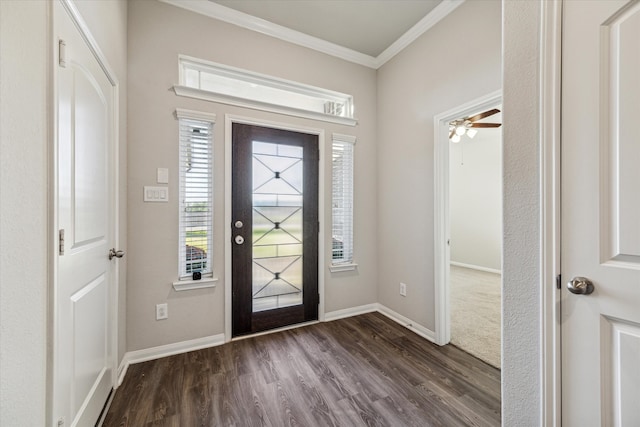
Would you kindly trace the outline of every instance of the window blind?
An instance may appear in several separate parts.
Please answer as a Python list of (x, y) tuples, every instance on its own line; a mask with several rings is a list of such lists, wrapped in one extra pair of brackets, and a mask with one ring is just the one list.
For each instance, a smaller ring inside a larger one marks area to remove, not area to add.
[(334, 134), (332, 149), (332, 264), (353, 263), (353, 197), (354, 175), (354, 150), (355, 138), (350, 136)]
[(179, 193), (179, 273), (180, 280), (193, 278), (193, 273), (200, 272), (203, 276), (212, 274), (213, 268), (212, 262), (213, 236), (213, 122), (182, 117), (179, 111), (179, 172), (180, 176)]

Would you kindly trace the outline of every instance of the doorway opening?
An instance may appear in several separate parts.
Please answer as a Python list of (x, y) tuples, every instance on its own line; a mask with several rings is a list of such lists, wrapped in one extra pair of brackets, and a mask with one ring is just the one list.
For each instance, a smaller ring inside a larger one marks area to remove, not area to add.
[(495, 367), (500, 369), (501, 351), (501, 327), (502, 201), (502, 141), (500, 103), (502, 93), (496, 92), (435, 117), (435, 150), (436, 214), (435, 229), (436, 340), (439, 345), (451, 343)]

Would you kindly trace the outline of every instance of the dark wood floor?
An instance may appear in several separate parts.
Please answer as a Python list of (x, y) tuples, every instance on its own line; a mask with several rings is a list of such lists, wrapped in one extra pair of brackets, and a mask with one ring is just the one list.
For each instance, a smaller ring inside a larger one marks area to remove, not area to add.
[(116, 392), (103, 426), (395, 426), (500, 426), (500, 371), (452, 346), (438, 347), (378, 313), (371, 313), (349, 318), (233, 342), (220, 346), (133, 365), (129, 369), (122, 385)]

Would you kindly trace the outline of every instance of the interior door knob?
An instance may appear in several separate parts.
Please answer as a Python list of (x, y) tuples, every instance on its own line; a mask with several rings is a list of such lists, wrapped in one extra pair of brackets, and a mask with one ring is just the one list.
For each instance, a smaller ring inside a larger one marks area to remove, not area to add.
[(591, 294), (594, 290), (594, 286), (592, 282), (588, 278), (582, 277), (576, 277), (567, 283), (567, 289), (572, 293), (582, 295), (587, 295)]
[(121, 250), (117, 250), (116, 252), (115, 248), (111, 248), (109, 251), (109, 260), (113, 259), (114, 257), (118, 258), (122, 258), (125, 254), (125, 252)]

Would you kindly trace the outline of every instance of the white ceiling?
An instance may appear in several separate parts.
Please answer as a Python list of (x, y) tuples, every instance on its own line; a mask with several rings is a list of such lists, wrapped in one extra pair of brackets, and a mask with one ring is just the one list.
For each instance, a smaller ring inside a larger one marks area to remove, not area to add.
[(209, 0), (224, 6), (270, 22), (350, 49), (374, 57), (378, 56), (442, 2), (442, 0)]
[(371, 68), (377, 69), (462, 4), (466, 0), (208, 0), (158, 0), (166, 3), (277, 38)]

